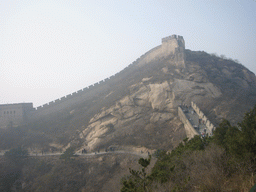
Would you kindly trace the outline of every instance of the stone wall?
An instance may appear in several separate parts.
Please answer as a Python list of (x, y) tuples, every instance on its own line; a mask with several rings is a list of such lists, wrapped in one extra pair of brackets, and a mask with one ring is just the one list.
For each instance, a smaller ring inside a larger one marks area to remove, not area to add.
[(52, 113), (58, 112), (72, 106), (77, 105), (80, 103), (85, 102), (91, 99), (96, 96), (102, 92), (106, 91), (109, 89), (109, 85), (108, 87), (107, 83), (103, 83), (99, 84), (98, 83), (91, 86), (88, 87), (90, 88), (86, 88), (73, 93), (66, 96), (62, 97), (61, 98), (38, 107), (37, 107), (35, 111), (32, 111), (31, 116), (31, 120), (39, 118), (46, 115), (50, 115)]
[[(11, 104), (7, 107), (9, 111), (14, 111), (15, 107), (15, 114), (4, 114), (5, 116), (0, 116), (0, 126), (2, 124), (6, 126), (8, 122), (12, 122), (18, 125), (18, 124), (23, 123), (29, 120), (33, 120), (52, 113), (60, 111), (78, 104), (87, 101), (101, 93), (108, 90), (110, 88), (109, 83), (116, 78), (121, 77), (125, 71), (135, 65), (139, 67), (141, 64), (149, 62), (154, 59), (158, 59), (160, 57), (177, 52), (176, 60), (174, 61), (181, 65), (184, 57), (185, 42), (182, 36), (173, 35), (162, 39), (162, 45), (154, 48), (149, 51), (143, 55), (123, 70), (120, 72), (95, 84), (85, 88), (73, 93), (60, 98), (54, 101), (52, 101), (36, 108), (33, 108), (33, 104), (31, 103), (24, 113), (24, 107), (28, 105), (21, 106), (22, 110), (18, 109), (16, 104)], [(4, 110), (6, 111), (8, 110), (3, 108)]]
[[(11, 121), (14, 126), (23, 125), (25, 122), (32, 121), (47, 115), (64, 110), (75, 105), (79, 105), (79, 103), (85, 102), (91, 99), (101, 93), (108, 90), (113, 83), (110, 83), (123, 75), (124, 72), (130, 68), (138, 63), (145, 55), (145, 54), (139, 58), (121, 71), (112, 76), (94, 84), (80, 90), (71, 94), (67, 95), (38, 107), (33, 108), (33, 103), (11, 104), (0, 105), (0, 128), (9, 126)], [(8, 115), (7, 113), (8, 110)]]
[(165, 58), (166, 57), (171, 54), (175, 54), (176, 47), (177, 48), (181, 48), (179, 49), (184, 50), (185, 48), (185, 43), (183, 37), (181, 36), (171, 35), (173, 36), (166, 37), (162, 39), (162, 54)]
[(185, 68), (185, 59), (186, 61), (185, 49), (181, 47), (177, 47), (176, 49), (175, 47), (175, 52), (174, 59), (176, 66), (177, 67), (181, 68)]
[(31, 111), (30, 120), (38, 119), (39, 118), (46, 115), (50, 115), (52, 113), (60, 111), (72, 106), (79, 105), (79, 103), (86, 102), (89, 100), (106, 91), (109, 90), (113, 83), (114, 82), (118, 79), (128, 70), (133, 66), (138, 64), (137, 63), (145, 56), (143, 54), (142, 56), (122, 70), (114, 75), (110, 76), (110, 77), (103, 80), (80, 90), (71, 94), (67, 95), (38, 107), (33, 111)]
[(31, 113), (31, 119), (35, 119), (45, 115), (49, 115), (51, 113), (59, 111), (71, 106), (78, 104), (82, 102), (85, 102), (101, 92), (106, 91), (109, 87), (108, 82), (116, 77), (120, 75), (127, 69), (136, 64), (140, 67), (140, 63), (148, 62), (154, 59), (158, 58), (158, 56), (165, 56), (174, 52), (177, 51), (177, 55), (175, 60), (178, 64), (182, 63), (184, 56), (185, 43), (183, 38), (184, 37), (180, 36), (173, 35), (162, 39), (162, 45), (154, 48), (143, 55), (130, 65), (120, 72), (110, 77), (95, 84), (85, 88), (73, 93), (56, 100), (43, 105), (36, 108), (36, 110)]
[(194, 102), (191, 102), (191, 105), (192, 107), (198, 115), (201, 120), (202, 118), (202, 120), (206, 126), (208, 130), (208, 132), (212, 133), (215, 128), (215, 127), (208, 119), (200, 109)]
[(186, 116), (180, 107), (178, 107), (178, 115), (181, 121), (183, 122), (187, 137), (190, 139), (194, 137), (195, 135), (199, 135), (198, 133), (193, 127), (190, 122), (187, 118)]
[(141, 66), (151, 61), (156, 60), (163, 58), (165, 58), (171, 55), (173, 55), (176, 66), (180, 67), (185, 68), (185, 42), (182, 36), (181, 36), (174, 35), (163, 38), (162, 39), (162, 45), (157, 47), (153, 49), (145, 55), (146, 56), (142, 58), (139, 63), (139, 66)]
[(13, 127), (17, 127), (15, 126), (21, 125), (27, 122), (29, 117), (29, 113), (32, 111), (34, 111), (33, 107), (33, 103), (19, 103), (17, 104), (8, 104), (0, 105), (0, 128)]

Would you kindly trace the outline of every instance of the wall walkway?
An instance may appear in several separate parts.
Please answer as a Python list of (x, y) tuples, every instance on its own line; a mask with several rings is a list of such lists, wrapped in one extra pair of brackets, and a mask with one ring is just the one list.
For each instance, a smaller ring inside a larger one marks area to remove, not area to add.
[(185, 114), (181, 108), (182, 107), (178, 107), (178, 115), (181, 121), (183, 122), (187, 137), (190, 139), (194, 137), (195, 135), (199, 135), (199, 133), (195, 130), (190, 122), (187, 118)]
[(183, 122), (185, 130), (186, 130), (186, 134), (189, 139), (193, 138), (195, 135), (199, 135), (203, 136), (207, 135), (211, 136), (215, 128), (214, 126), (203, 113), (196, 105), (195, 103), (191, 102), (191, 106), (182, 106), (178, 107), (178, 115), (181, 121)]
[(197, 113), (203, 124), (205, 124), (207, 131), (211, 136), (213, 132), (213, 131), (215, 128), (215, 127), (208, 119), (200, 109), (194, 102), (191, 102), (191, 106), (195, 111)]

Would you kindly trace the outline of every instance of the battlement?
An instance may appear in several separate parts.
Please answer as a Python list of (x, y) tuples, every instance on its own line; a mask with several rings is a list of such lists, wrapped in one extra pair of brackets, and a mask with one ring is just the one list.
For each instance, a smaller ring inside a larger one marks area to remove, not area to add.
[(143, 55), (120, 72), (112, 76), (94, 84), (84, 88), (78, 91), (71, 94), (67, 95), (38, 107), (34, 108), (32, 103), (28, 104), (14, 104), (0, 105), (0, 127), (6, 126), (9, 122), (13, 122), (17, 124), (21, 124), (27, 120), (25, 119), (32, 120), (56, 112), (63, 110), (67, 108), (87, 101), (100, 93), (107, 92), (113, 80), (120, 77), (125, 71), (135, 65), (140, 66), (153, 60), (171, 55), (175, 56), (173, 58), (176, 65), (181, 67), (185, 67), (185, 43), (183, 37), (175, 35), (171, 35), (162, 39), (162, 44), (152, 49)]
[(174, 64), (178, 67), (183, 68), (187, 67), (185, 65), (186, 56), (185, 58), (185, 42), (182, 36), (176, 35), (175, 34), (170, 36), (162, 38), (162, 43), (161, 45), (154, 48), (145, 54), (141, 59), (138, 65), (141, 66), (152, 61), (153, 60), (157, 60), (163, 58), (171, 58), (174, 60)]
[(214, 129), (215, 131), (215, 127), (208, 119), (200, 109), (194, 102), (191, 102), (191, 106), (195, 111), (198, 115), (200, 119), (202, 119), (204, 122), (208, 130), (208, 132), (212, 133), (213, 131)]
[(167, 42), (171, 40), (172, 40), (176, 39), (174, 40), (184, 41), (183, 36), (175, 35), (176, 34), (166, 37), (162, 38), (162, 44), (163, 42)]
[(185, 49), (185, 42), (183, 38), (183, 36), (175, 35), (176, 34), (163, 38), (162, 39), (162, 46), (166, 46), (166, 44), (172, 45), (171, 46), (173, 51), (176, 48), (181, 48)]

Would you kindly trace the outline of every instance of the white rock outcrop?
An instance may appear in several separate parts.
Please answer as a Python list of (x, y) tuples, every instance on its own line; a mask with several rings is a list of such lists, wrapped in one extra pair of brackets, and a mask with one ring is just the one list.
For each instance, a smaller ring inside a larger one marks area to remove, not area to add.
[[(80, 137), (85, 139), (85, 144), (84, 148), (88, 150), (93, 150), (98, 143), (109, 133), (114, 134), (129, 135), (133, 134), (136, 129), (132, 126), (136, 121), (137, 125), (140, 121), (144, 121), (146, 125), (171, 121), (176, 116), (177, 110), (177, 106), (184, 102), (191, 102), (187, 99), (193, 98), (195, 101), (203, 97), (216, 98), (221, 95), (221, 91), (211, 83), (201, 83), (193, 81), (177, 79), (171, 82), (166, 81), (159, 83), (154, 83), (144, 84), (145, 81), (150, 79), (144, 79), (144, 82), (133, 85), (129, 87), (130, 94), (117, 101), (116, 104), (108, 108), (102, 108), (100, 113), (96, 114), (90, 121), (90, 124), (84, 130)], [(145, 113), (149, 115), (145, 117)]]

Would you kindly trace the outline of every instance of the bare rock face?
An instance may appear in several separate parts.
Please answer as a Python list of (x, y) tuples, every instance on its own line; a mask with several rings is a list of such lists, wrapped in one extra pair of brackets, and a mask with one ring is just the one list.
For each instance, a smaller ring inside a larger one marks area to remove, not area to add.
[(167, 81), (166, 81), (161, 84), (149, 84), (149, 96), (148, 100), (150, 103), (152, 107), (152, 109), (162, 111), (164, 111), (166, 107), (168, 111), (168, 107), (167, 105), (169, 102), (168, 92), (170, 92), (170, 87)]
[(183, 80), (179, 80), (177, 79), (173, 84), (173, 92), (176, 93), (176, 97), (181, 98), (183, 98), (179, 101), (181, 101), (179, 104), (181, 104), (182, 100), (184, 102), (188, 104), (189, 104), (191, 100), (197, 102), (202, 101), (200, 100), (206, 99), (217, 98), (221, 96), (221, 92), (220, 89), (211, 83), (200, 83), (193, 81)]
[[(200, 82), (178, 79), (174, 78), (172, 81), (164, 81), (160, 83), (151, 83), (145, 80), (139, 83), (128, 86), (129, 94), (117, 101), (116, 101), (114, 105), (108, 108), (103, 107), (99, 113), (95, 114), (93, 118), (91, 118), (90, 123), (80, 134), (80, 138), (86, 140), (82, 148), (84, 148), (90, 151), (96, 149), (102, 142), (115, 137), (123, 136), (123, 134), (128, 135), (134, 135), (138, 130), (141, 134), (145, 134), (152, 128), (149, 128), (158, 124), (158, 126), (165, 125), (172, 125), (178, 118), (174, 119), (177, 115), (177, 107), (184, 102), (199, 101), (205, 98), (211, 99), (220, 97), (222, 93), (221, 93), (220, 89), (210, 82), (205, 83), (204, 81)], [(133, 129), (139, 125), (141, 126), (137, 130)], [(160, 131), (153, 131), (158, 135)], [(118, 145), (122, 145), (124, 143), (117, 143)], [(181, 133), (182, 136), (185, 133)]]

